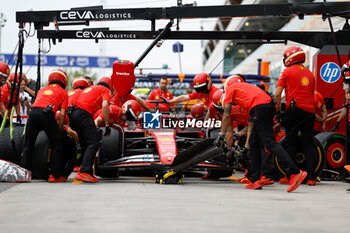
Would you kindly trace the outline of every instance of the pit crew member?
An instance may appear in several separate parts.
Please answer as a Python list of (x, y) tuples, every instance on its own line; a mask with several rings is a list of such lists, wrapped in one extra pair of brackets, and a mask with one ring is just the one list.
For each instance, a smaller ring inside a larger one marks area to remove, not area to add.
[(99, 81), (96, 86), (86, 88), (80, 95), (76, 102), (70, 118), (70, 124), (72, 129), (77, 132), (84, 152), (82, 165), (79, 171), (75, 177), (75, 179), (87, 182), (91, 182), (93, 183), (98, 182), (98, 179), (93, 176), (93, 164), (95, 155), (99, 148), (100, 137), (101, 137), (94, 123), (93, 116), (98, 109), (102, 107), (102, 111), (104, 118), (106, 128), (105, 131), (105, 136), (109, 136), (110, 132), (109, 123), (109, 102), (114, 91), (111, 87), (111, 78), (107, 77), (102, 77)]
[[(32, 166), (32, 153), (38, 133), (42, 130), (44, 130), (49, 139), (51, 151), (51, 164), (50, 175), (48, 181), (53, 183), (66, 181), (67, 177), (62, 177), (62, 155), (63, 151), (62, 144), (62, 131), (68, 103), (68, 96), (65, 89), (68, 82), (68, 76), (63, 70), (55, 69), (49, 74), (48, 81), (49, 85), (40, 90), (30, 112), (26, 126), (26, 132), (24, 136), (24, 144), (22, 160), (22, 166), (27, 169), (31, 170)], [(60, 110), (59, 123), (57, 124), (55, 117), (56, 110)]]
[[(158, 88), (154, 90), (149, 94), (148, 101), (157, 100), (161, 99), (159, 97), (161, 96), (168, 100), (174, 99), (173, 98), (173, 94), (167, 90), (168, 81), (167, 78), (163, 77), (161, 77), (159, 83), (159, 88)], [(175, 105), (171, 105), (171, 111), (175, 111), (174, 106)], [(169, 105), (167, 110), (164, 111), (168, 111), (170, 110)]]
[(1, 61), (0, 62), (0, 86), (3, 86), (5, 84), (6, 80), (8, 77), (10, 73), (10, 69), (8, 65), (5, 63)]
[[(141, 106), (134, 100), (128, 100), (128, 101), (124, 103), (122, 107), (121, 107), (114, 105), (110, 105), (110, 112), (109, 125), (113, 127), (113, 124), (118, 124), (123, 127), (126, 122), (126, 120), (133, 121), (137, 121), (138, 117), (141, 113)], [(102, 113), (102, 109), (99, 109), (94, 116), (95, 125), (99, 127), (105, 126), (104, 125), (104, 118)]]
[(275, 97), (277, 103), (276, 108), (278, 114), (280, 110), (281, 96), (283, 90), (285, 89), (286, 108), (285, 125), (286, 132), (287, 150), (289, 155), (296, 164), (298, 132), (300, 131), (302, 136), (302, 143), (307, 160), (308, 184), (311, 185), (315, 185), (315, 180), (316, 178), (314, 173), (316, 164), (315, 161), (315, 153), (313, 145), (313, 129), (315, 118), (315, 103), (314, 99), (315, 85), (315, 79), (313, 73), (303, 66), (305, 59), (305, 52), (299, 47), (292, 46), (286, 49), (283, 55), (283, 61), (286, 68), (282, 72), (279, 78), (276, 86)]
[(253, 126), (249, 142), (251, 153), (251, 173), (252, 171), (251, 179), (252, 183), (246, 186), (247, 189), (261, 189), (262, 185), (260, 181), (261, 159), (261, 144), (269, 151), (285, 162), (287, 169), (288, 175), (290, 175), (291, 183), (287, 191), (291, 192), (295, 190), (307, 176), (307, 172), (303, 171), (300, 171), (280, 144), (276, 143), (273, 132), (273, 118), (275, 114), (275, 107), (271, 97), (258, 87), (247, 83), (233, 83), (226, 91), (224, 105), (224, 115), (223, 115), (221, 131), (215, 143), (219, 146), (223, 146), (225, 136), (231, 117), (232, 104), (234, 103), (248, 110), (250, 116), (253, 120)]
[(214, 94), (217, 90), (220, 90), (218, 88), (212, 85), (212, 83), (211, 79), (208, 74), (204, 73), (199, 73), (194, 77), (193, 82), (194, 88), (196, 92), (188, 95), (182, 95), (175, 98), (167, 102), (170, 104), (173, 104), (187, 101), (193, 99), (198, 99), (203, 101), (203, 102), (207, 107), (212, 102), (212, 98)]
[[(4, 115), (6, 110), (7, 109), (10, 102), (11, 94), (11, 90), (14, 84), (15, 78), (15, 73), (10, 73), (5, 85), (1, 87), (1, 109), (2, 115)], [(19, 100), (15, 107), (15, 109), (17, 116), (17, 120), (16, 122), (20, 124), (21, 122), (20, 107)], [(17, 86), (16, 89), (14, 92), (12, 99), (12, 104), (14, 104), (16, 96), (16, 94)], [(19, 82), (19, 74), (17, 74), (16, 82), (16, 86)], [(6, 119), (10, 119), (10, 114), (8, 114)]]

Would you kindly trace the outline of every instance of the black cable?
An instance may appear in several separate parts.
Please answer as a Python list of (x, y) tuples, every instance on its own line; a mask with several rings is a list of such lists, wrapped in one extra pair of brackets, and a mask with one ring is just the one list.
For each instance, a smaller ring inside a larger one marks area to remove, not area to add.
[(32, 23), (30, 23), (29, 26), (28, 35), (26, 36), (30, 37), (34, 37), (36, 31), (34, 28), (33, 33), (32, 36), (30, 33), (32, 29)]
[[(10, 97), (9, 103), (7, 109), (9, 110), (16, 104), (13, 104), (13, 96), (15, 92), (16, 87), (16, 83), (19, 87), (20, 85), (20, 83), (17, 84), (17, 80), (18, 68), (20, 68), (20, 72), (19, 83), (21, 80), (22, 69), (22, 65), (23, 49), (24, 45), (23, 30), (20, 30), (19, 35), (18, 49), (18, 53), (15, 71), (14, 81), (11, 88)], [(18, 100), (17, 96), (18, 96), (19, 93), (17, 91), (16, 95), (16, 99), (14, 100)]]
[[(17, 48), (19, 44), (19, 42), (18, 42), (13, 51), (8, 61), (8, 63), (9, 65), (11, 61)], [(11, 71), (14, 65), (13, 63), (10, 69)]]
[(48, 54), (51, 50), (51, 41), (49, 38), (48, 43), (49, 41), (49, 47), (47, 51), (42, 51), (43, 54)]
[[(223, 58), (223, 59), (222, 58), (219, 62), (208, 75), (210, 76), (215, 69), (222, 63), (222, 60), (223, 62), (225, 58), (225, 54)], [(232, 48), (232, 50), (236, 48), (235, 47), (239, 44), (237, 43), (236, 42)]]

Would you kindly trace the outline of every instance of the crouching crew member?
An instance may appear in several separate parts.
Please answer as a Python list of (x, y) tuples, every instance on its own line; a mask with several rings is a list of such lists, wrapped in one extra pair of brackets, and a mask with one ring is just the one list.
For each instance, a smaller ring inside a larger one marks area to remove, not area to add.
[(247, 189), (261, 189), (262, 185), (259, 180), (260, 179), (261, 161), (261, 144), (269, 151), (274, 154), (280, 159), (284, 161), (287, 168), (287, 172), (291, 179), (291, 183), (287, 191), (290, 192), (295, 190), (307, 176), (307, 172), (300, 171), (280, 144), (277, 144), (273, 133), (273, 120), (275, 113), (275, 107), (271, 97), (260, 88), (247, 83), (233, 83), (226, 91), (224, 103), (224, 113), (222, 123), (221, 131), (218, 138), (215, 143), (219, 146), (224, 145), (224, 139), (231, 116), (232, 104), (235, 103), (248, 110), (250, 116), (253, 120), (253, 126), (249, 143), (251, 152), (251, 182), (253, 183), (246, 186)]
[(203, 101), (206, 106), (208, 106), (211, 104), (214, 93), (218, 90), (220, 89), (216, 88), (218, 87), (212, 86), (212, 82), (210, 76), (205, 73), (199, 73), (194, 77), (193, 82), (194, 88), (196, 92), (188, 95), (182, 95), (175, 98), (167, 102), (170, 104), (173, 104), (187, 101), (193, 99), (198, 99)]
[[(32, 153), (38, 133), (42, 130), (44, 130), (49, 139), (51, 151), (51, 174), (48, 180), (50, 182), (65, 182), (67, 178), (61, 176), (62, 168), (62, 152), (63, 154), (62, 139), (63, 126), (65, 118), (68, 102), (68, 96), (65, 89), (68, 81), (68, 76), (63, 70), (55, 69), (50, 73), (48, 81), (49, 85), (40, 90), (30, 112), (26, 126), (26, 132), (24, 138), (24, 144), (22, 160), (22, 166), (27, 169), (31, 170), (32, 166)], [(59, 123), (57, 124), (55, 117), (56, 110), (60, 110)]]
[(102, 107), (102, 111), (104, 118), (106, 128), (105, 132), (105, 136), (109, 136), (110, 132), (109, 123), (109, 102), (112, 96), (111, 81), (110, 77), (104, 77), (99, 80), (96, 86), (87, 88), (82, 92), (77, 100), (70, 116), (70, 122), (71, 128), (77, 132), (84, 152), (82, 165), (75, 179), (87, 182), (98, 182), (98, 179), (93, 176), (93, 164), (96, 153), (99, 149), (100, 135), (94, 123), (93, 116), (98, 109)]
[(288, 153), (294, 162), (296, 164), (298, 133), (300, 130), (302, 137), (302, 143), (307, 161), (308, 183), (310, 185), (315, 185), (315, 180), (316, 178), (314, 173), (316, 165), (315, 153), (313, 143), (313, 129), (315, 118), (315, 103), (314, 99), (315, 85), (315, 81), (313, 73), (311, 71), (304, 67), (302, 63), (305, 62), (305, 53), (301, 48), (293, 46), (285, 50), (283, 62), (286, 67), (282, 72), (277, 83), (277, 86), (275, 96), (277, 103), (277, 112), (279, 111), (282, 91), (285, 89), (286, 109), (285, 123), (287, 148)]
[[(110, 109), (109, 125), (112, 126), (115, 124), (117, 124), (123, 127), (125, 126), (126, 120), (133, 121), (137, 121), (138, 117), (141, 113), (141, 107), (137, 101), (133, 100), (127, 100), (129, 101), (125, 102), (121, 108), (118, 106), (114, 105), (110, 105), (109, 109)], [(94, 117), (95, 121), (95, 125), (99, 127), (104, 125), (104, 118), (102, 112), (102, 108), (95, 113)]]
[[(92, 80), (82, 76), (78, 76), (73, 80), (72, 85), (72, 90), (68, 91), (68, 107), (67, 114), (69, 118), (71, 113), (74, 108), (75, 103), (79, 97), (83, 90), (91, 85)], [(82, 156), (80, 156), (76, 162), (75, 166), (73, 170), (74, 172), (78, 172), (80, 168), (80, 166), (82, 162)], [(69, 130), (75, 132), (74, 137), (74, 138), (78, 143), (79, 141), (78, 137), (76, 133), (76, 132), (69, 127), (68, 128)], [(84, 151), (78, 151), (82, 153), (83, 155)], [(81, 149), (81, 147), (79, 144), (78, 148)]]

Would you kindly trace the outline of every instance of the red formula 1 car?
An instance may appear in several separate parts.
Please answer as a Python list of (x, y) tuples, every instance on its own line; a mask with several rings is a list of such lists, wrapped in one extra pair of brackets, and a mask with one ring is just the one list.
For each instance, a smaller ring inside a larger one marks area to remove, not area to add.
[[(162, 125), (158, 128), (145, 129), (144, 124), (144, 117), (141, 117), (137, 123), (130, 129), (126, 130), (119, 125), (115, 125), (109, 137), (103, 137), (96, 165), (96, 175), (103, 177), (116, 177), (120, 169), (128, 170), (139, 169), (150, 169), (154, 171), (156, 175), (163, 174), (169, 170), (177, 156), (183, 154), (181, 161), (183, 161), (184, 156), (190, 159), (203, 153), (197, 149), (192, 150), (189, 154), (189, 149), (204, 140), (205, 134), (201, 128), (186, 128), (186, 116), (175, 116), (168, 112), (159, 113), (158, 110), (155, 114), (159, 114)], [(227, 164), (225, 155), (220, 151), (216, 151), (215, 158), (208, 160), (199, 162), (195, 164), (188, 163), (191, 170), (202, 170), (210, 168), (213, 177), (229, 177), (235, 168)], [(181, 172), (173, 179), (169, 179), (166, 183), (181, 183)], [(162, 101), (150, 101), (157, 104), (157, 110), (159, 103), (165, 103)], [(163, 182), (158, 178), (155, 182)], [(101, 128), (103, 132), (105, 128)]]

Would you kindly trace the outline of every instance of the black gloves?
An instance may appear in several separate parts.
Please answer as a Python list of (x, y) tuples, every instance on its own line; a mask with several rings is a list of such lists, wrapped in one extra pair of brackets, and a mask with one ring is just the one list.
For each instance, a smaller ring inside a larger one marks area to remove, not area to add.
[(81, 153), (82, 152), (82, 148), (79, 142), (76, 142), (77, 153)]
[(282, 120), (282, 115), (280, 111), (277, 111), (276, 114), (276, 119), (281, 125), (283, 118)]
[(244, 146), (242, 147), (241, 148), (240, 153), (245, 156), (246, 156), (249, 151), (249, 149)]
[(106, 126), (105, 129), (104, 135), (102, 135), (106, 137), (110, 136), (111, 130), (109, 126)]
[(17, 124), (22, 124), (21, 117), (20, 115), (17, 115), (17, 119), (16, 120)]
[(226, 143), (225, 138), (223, 135), (219, 134), (218, 138), (214, 141), (214, 145), (215, 145), (220, 148), (223, 148), (224, 147)]
[(337, 129), (338, 129), (340, 122), (338, 121), (337, 120), (334, 126), (331, 131), (333, 132)]

